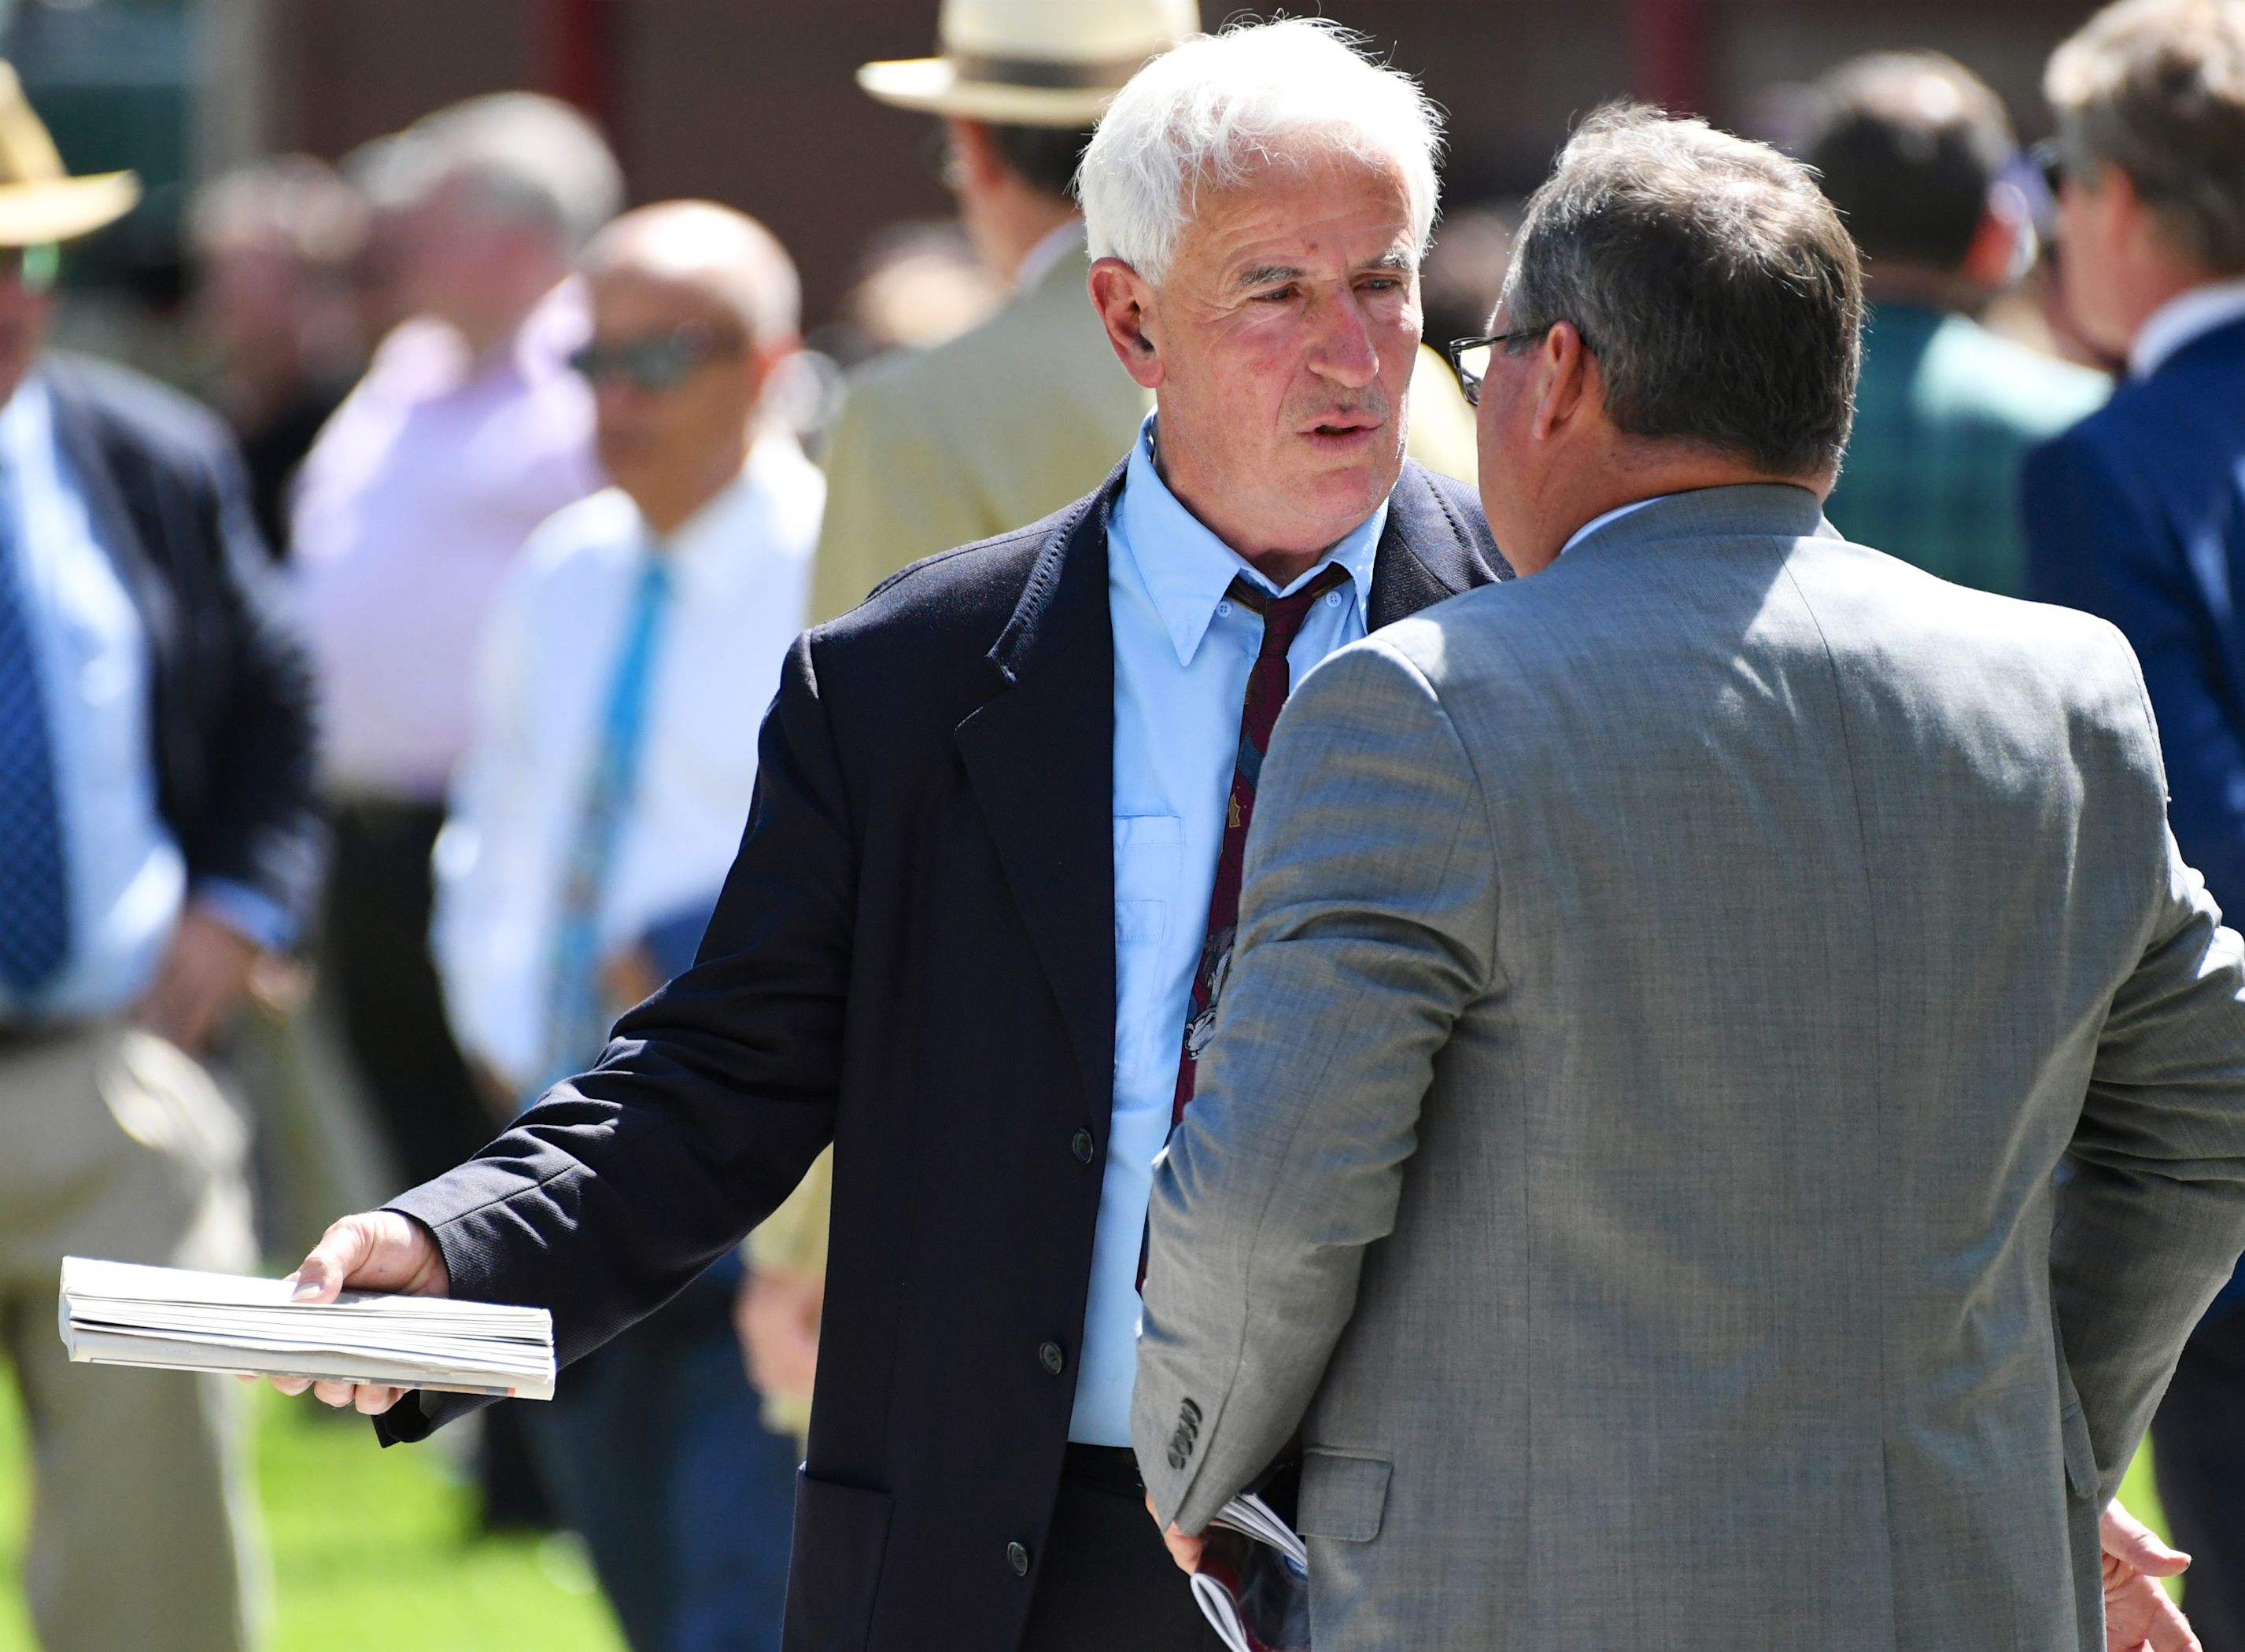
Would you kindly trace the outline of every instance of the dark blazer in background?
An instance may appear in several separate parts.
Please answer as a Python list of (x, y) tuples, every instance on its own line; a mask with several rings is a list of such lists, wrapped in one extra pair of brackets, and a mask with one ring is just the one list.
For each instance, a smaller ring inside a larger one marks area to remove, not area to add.
[(2245, 911), (2245, 622), (2237, 606), (2245, 594), (2245, 322), (2219, 328), (2185, 345), (2147, 379), (2121, 385), (2106, 406), (2029, 454), (2021, 481), (2029, 598), (2091, 612), (2118, 625), (2139, 654), (2157, 719), (2169, 778), (2171, 823), (2182, 853), (2228, 911)]
[[(778, 1204), (830, 1140), (836, 1145), (833, 1226), (816, 1405), (797, 1511), (787, 1640), (789, 1649), (1013, 1649), (1021, 1638), (1067, 1444), (1111, 1104), (1116, 983), (1111, 843), (1113, 668), (1106, 530), (1121, 469), (1093, 495), (1038, 525), (907, 568), (851, 613), (797, 640), (763, 732), (756, 803), (697, 966), (625, 1019), (598, 1070), (556, 1089), (473, 1161), (396, 1202), (435, 1232), (458, 1296), (548, 1306), (563, 1359), (578, 1357), (655, 1306)], [(1378, 551), (1367, 622), (1389, 623), (1505, 572), (1467, 489), (1407, 464)], [(414, 1439), (475, 1402), (417, 1394), (377, 1424), (385, 1439)]]
[(296, 633), (285, 616), (269, 555), (255, 529), (239, 456), (221, 423), (200, 406), (139, 376), (81, 358), (54, 356), (37, 368), (51, 396), (57, 443), (78, 477), (99, 536), (138, 609), (148, 638), (159, 812), (179, 842), (192, 883), (220, 878), (254, 889), (300, 921), (310, 912), (322, 874), (324, 836), (315, 797), (315, 736), (310, 668)]
[[(2233, 928), (2245, 917), (2245, 622), (2237, 606), (2245, 598), (2245, 321), (2218, 328), (2185, 344), (2145, 379), (2121, 386), (2107, 406), (2031, 453), (2023, 472), (2023, 508), (2027, 536), (2028, 596), (2095, 613), (2119, 626), (2141, 662), (2165, 756), (2171, 826), (2186, 861), (2200, 871)], [(2213, 1303), (2187, 1346), (2152, 1426), (2156, 1481), (2175, 1541), (2197, 1557), (2183, 1600), (2208, 1652), (2245, 1652), (2245, 1269), (2239, 1269)]]

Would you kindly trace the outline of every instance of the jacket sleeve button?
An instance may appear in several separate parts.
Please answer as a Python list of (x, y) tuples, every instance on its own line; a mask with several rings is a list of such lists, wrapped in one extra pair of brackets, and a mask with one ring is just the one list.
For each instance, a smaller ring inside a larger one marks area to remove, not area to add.
[(1047, 1341), (1040, 1344), (1039, 1358), (1044, 1371), (1049, 1375), (1055, 1377), (1061, 1375), (1065, 1367), (1065, 1356), (1061, 1347), (1055, 1342)]
[(1017, 1540), (1007, 1544), (1006, 1553), (1007, 1563), (1016, 1577), (1027, 1577), (1030, 1568), (1030, 1556), (1028, 1548)]
[(1072, 1152), (1078, 1162), (1088, 1165), (1091, 1162), (1095, 1151), (1094, 1139), (1089, 1131), (1081, 1129), (1074, 1134), (1071, 1144)]

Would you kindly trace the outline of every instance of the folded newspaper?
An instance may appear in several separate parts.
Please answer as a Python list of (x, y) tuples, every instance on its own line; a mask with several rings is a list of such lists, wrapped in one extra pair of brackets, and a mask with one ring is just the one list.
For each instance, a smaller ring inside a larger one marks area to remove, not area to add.
[(1306, 1548), (1299, 1534), (1259, 1497), (1251, 1492), (1232, 1499), (1216, 1514), (1206, 1529), (1200, 1565), (1190, 1581), (1203, 1614), (1231, 1652), (1307, 1652), (1311, 1646)]
[(432, 1297), (346, 1291), (334, 1303), (295, 1303), (284, 1281), (70, 1257), (63, 1263), (59, 1312), (61, 1337), (73, 1361), (149, 1367), (248, 1372), (538, 1399), (552, 1398), (555, 1375), (551, 1317), (545, 1310)]

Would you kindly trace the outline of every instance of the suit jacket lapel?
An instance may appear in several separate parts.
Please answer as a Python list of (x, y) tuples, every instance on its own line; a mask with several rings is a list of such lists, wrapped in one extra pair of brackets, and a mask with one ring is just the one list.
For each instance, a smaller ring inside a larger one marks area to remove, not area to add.
[(1376, 630), (1475, 586), (1511, 577), (1511, 571), (1496, 552), (1477, 508), (1449, 497), (1430, 475), (1414, 463), (1407, 463), (1390, 498), (1388, 517), (1376, 553), (1367, 621), (1368, 630)]
[(1021, 914), (1053, 990), (1082, 1072), (1091, 1130), (1103, 1149), (1111, 1108), (1116, 994), (1112, 838), (1113, 641), (1108, 583), (1107, 519), (1122, 474), (1119, 466), (1100, 490), (1061, 521), (1042, 549), (1016, 609), (989, 655), (1004, 687), (958, 727), (955, 738)]

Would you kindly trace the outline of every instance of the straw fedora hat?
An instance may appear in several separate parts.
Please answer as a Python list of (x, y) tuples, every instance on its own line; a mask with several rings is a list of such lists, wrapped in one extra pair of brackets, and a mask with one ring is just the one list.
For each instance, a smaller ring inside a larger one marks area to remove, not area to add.
[(24, 247), (64, 240), (88, 234), (125, 215), (140, 199), (140, 184), (132, 173), (120, 172), (78, 177), (68, 176), (47, 128), (30, 105), (13, 66), (0, 60), (0, 247)]
[(939, 21), (939, 57), (868, 63), (857, 71), (860, 87), (879, 101), (908, 109), (1009, 125), (1076, 128), (1094, 125), (1112, 97), (1144, 62), (1199, 29), (1197, 0), (944, 0)]

